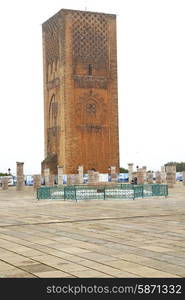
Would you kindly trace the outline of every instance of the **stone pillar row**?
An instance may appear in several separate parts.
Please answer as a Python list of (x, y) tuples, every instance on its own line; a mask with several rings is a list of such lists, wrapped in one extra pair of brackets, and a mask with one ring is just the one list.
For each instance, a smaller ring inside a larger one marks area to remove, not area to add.
[[(138, 168), (136, 172), (134, 171), (133, 170), (133, 165), (134, 164), (130, 163), (128, 165), (129, 183), (131, 183), (133, 178), (136, 177), (137, 177), (137, 183), (139, 184), (143, 184), (146, 182), (149, 184), (153, 184), (153, 172), (147, 171), (147, 167), (145, 166), (141, 167), (143, 168)], [(155, 182), (159, 184), (164, 183), (166, 183), (166, 177), (165, 166), (161, 166), (161, 171), (159, 171), (155, 172), (156, 178)], [(175, 184), (176, 178), (176, 170), (173, 165), (173, 172), (174, 172), (172, 176), (173, 177), (173, 181)]]

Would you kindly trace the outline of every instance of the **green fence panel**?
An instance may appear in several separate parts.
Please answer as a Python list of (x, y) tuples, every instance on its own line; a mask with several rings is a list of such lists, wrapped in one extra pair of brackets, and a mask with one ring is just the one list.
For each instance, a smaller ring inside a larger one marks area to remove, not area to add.
[(75, 186), (65, 186), (64, 189), (64, 200), (76, 200), (76, 190)]
[(112, 187), (108, 187), (108, 185), (105, 189), (105, 199), (133, 199), (134, 196), (134, 192), (133, 187), (134, 186), (125, 184), (126, 185), (120, 185)]
[(76, 199), (79, 200), (98, 200), (105, 199), (105, 187), (103, 186), (78, 186), (78, 189), (76, 186)]
[(143, 197), (145, 198), (153, 196), (152, 187), (154, 185), (150, 184), (144, 184), (143, 187)]
[(41, 187), (37, 189), (37, 199), (51, 199), (50, 188), (51, 187)]
[(53, 186), (55, 187), (50, 187), (50, 189), (51, 199), (56, 200), (64, 200), (64, 187), (62, 186)]
[(143, 185), (134, 185), (134, 199), (137, 198), (143, 198), (144, 195), (143, 190)]
[(37, 189), (37, 199), (72, 200), (89, 200), (122, 199), (127, 199), (144, 198), (155, 196), (168, 196), (168, 185), (164, 184), (147, 184), (141, 185), (123, 184), (119, 184), (114, 186), (90, 186), (86, 185), (60, 186), (45, 187), (41, 187)]

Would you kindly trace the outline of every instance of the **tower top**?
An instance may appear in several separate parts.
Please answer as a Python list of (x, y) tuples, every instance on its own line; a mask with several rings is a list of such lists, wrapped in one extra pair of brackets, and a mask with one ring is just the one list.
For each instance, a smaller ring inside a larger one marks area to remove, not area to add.
[(107, 13), (101, 12), (97, 12), (85, 10), (80, 10), (66, 9), (62, 9), (64, 8), (61, 9), (56, 13), (44, 22), (42, 24), (43, 26), (46, 22), (47, 24), (47, 21), (53, 18), (53, 17), (62, 13), (64, 14), (71, 13), (75, 13), (77, 12), (87, 14), (93, 14), (106, 15), (111, 17), (116, 18), (116, 14)]

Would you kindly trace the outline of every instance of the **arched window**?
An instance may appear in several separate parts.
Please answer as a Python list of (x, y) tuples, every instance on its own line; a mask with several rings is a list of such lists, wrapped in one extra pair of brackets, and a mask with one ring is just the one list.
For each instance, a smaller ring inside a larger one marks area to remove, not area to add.
[(56, 127), (57, 123), (57, 103), (55, 97), (55, 95), (52, 95), (50, 102), (49, 109), (49, 128), (51, 128)]
[(88, 75), (91, 76), (92, 76), (92, 72), (93, 68), (92, 64), (89, 64), (88, 67)]

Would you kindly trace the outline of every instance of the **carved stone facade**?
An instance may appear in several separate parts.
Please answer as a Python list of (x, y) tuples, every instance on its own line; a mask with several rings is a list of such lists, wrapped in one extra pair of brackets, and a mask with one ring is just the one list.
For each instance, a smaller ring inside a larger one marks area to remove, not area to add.
[(118, 119), (117, 80), (117, 60), (116, 37), (116, 16), (111, 14), (61, 9), (56, 15), (52, 17), (43, 24), (43, 43), (44, 65), (44, 99), (45, 133), (45, 159), (42, 164), (42, 169), (49, 168), (52, 174), (57, 174), (57, 166), (63, 166), (64, 174), (73, 174), (77, 173), (78, 166), (83, 165), (85, 173), (88, 170), (93, 169), (102, 173), (107, 173), (108, 166), (112, 165), (116, 167), (116, 171), (119, 172), (119, 152)]

